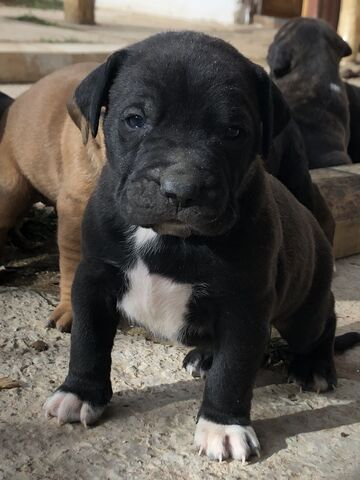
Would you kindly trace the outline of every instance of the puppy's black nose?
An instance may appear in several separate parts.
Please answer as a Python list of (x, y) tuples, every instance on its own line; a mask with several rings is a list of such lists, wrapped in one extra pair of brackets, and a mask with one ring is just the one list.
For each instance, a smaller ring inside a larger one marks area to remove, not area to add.
[(177, 203), (183, 206), (188, 206), (197, 200), (199, 193), (200, 188), (192, 176), (173, 174), (169, 175), (165, 175), (162, 179), (160, 188), (162, 193), (167, 197)]

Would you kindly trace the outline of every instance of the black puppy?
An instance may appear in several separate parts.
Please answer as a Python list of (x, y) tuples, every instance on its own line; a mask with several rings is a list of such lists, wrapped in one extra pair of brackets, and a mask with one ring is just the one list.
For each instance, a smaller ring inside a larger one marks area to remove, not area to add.
[(271, 70), (271, 75), (285, 97), (291, 109), (294, 118), (301, 130), (306, 148), (310, 168), (317, 168), (352, 163), (347, 151), (349, 137), (349, 121), (348, 100), (344, 84), (340, 78), (339, 65), (340, 59), (352, 53), (349, 46), (332, 28), (328, 23), (322, 20), (309, 18), (297, 18), (287, 22), (276, 34), (273, 42), (269, 48), (267, 60)]
[(92, 134), (96, 136), (101, 109), (105, 106), (104, 131), (108, 160), (86, 210), (83, 226), (83, 257), (73, 285), (73, 321), (69, 372), (64, 382), (45, 404), (46, 415), (57, 417), (60, 423), (79, 421), (86, 425), (97, 421), (112, 396), (110, 377), (112, 347), (120, 313), (161, 336), (187, 344), (208, 346), (213, 353), (212, 367), (208, 373), (195, 433), (195, 442), (200, 451), (215, 459), (230, 457), (244, 461), (261, 447), (249, 422), (253, 385), (273, 323), (287, 340), (295, 355), (290, 371), (291, 377), (305, 387), (324, 392), (336, 385), (333, 346), (336, 321), (333, 296), (330, 289), (333, 266), (330, 244), (312, 214), (274, 177), (266, 173), (259, 154), (267, 154), (271, 141), (289, 121), (288, 109), (280, 93), (261, 67), (256, 66), (223, 41), (197, 33), (181, 32), (160, 34), (115, 53), (80, 84), (75, 95), (80, 110), (90, 123)]

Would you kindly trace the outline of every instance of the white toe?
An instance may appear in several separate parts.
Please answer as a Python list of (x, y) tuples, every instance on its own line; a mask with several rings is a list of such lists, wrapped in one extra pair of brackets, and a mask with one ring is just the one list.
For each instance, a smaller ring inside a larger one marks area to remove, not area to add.
[(94, 407), (89, 404), (85, 402), (82, 405), (80, 413), (80, 420), (82, 424), (86, 427), (94, 423), (99, 419), (103, 412), (105, 408), (106, 407)]
[(200, 375), (199, 373), (200, 369), (199, 367), (200, 361), (199, 359), (195, 359), (193, 362), (189, 362), (186, 367), (187, 372), (194, 377), (199, 377)]
[(205, 379), (207, 375), (207, 371), (202, 369), (201, 367), (201, 363), (200, 359), (196, 359), (192, 362), (187, 363), (186, 367), (186, 371), (195, 378), (200, 377), (203, 379)]
[(240, 460), (244, 463), (253, 454), (259, 455), (260, 445), (255, 432), (251, 426), (229, 425), (224, 425), (215, 423), (200, 417), (196, 427), (194, 441), (199, 450), (206, 452), (207, 456), (212, 459), (221, 460), (231, 457), (236, 460)]
[(52, 417), (56, 417), (59, 424), (62, 424), (82, 421), (85, 427), (95, 422), (100, 417), (103, 412), (105, 407), (93, 407), (88, 403), (83, 401), (76, 395), (69, 392), (57, 391), (46, 401), (43, 407), (47, 418)]
[(79, 397), (74, 394), (70, 393), (64, 393), (63, 398), (58, 408), (57, 417), (59, 424), (62, 424), (76, 422), (80, 420), (80, 413), (82, 402)]
[(315, 391), (319, 393), (321, 392), (325, 392), (328, 390), (329, 386), (329, 385), (326, 379), (320, 375), (319, 375), (315, 373), (313, 376), (313, 387)]
[(52, 396), (48, 398), (43, 406), (44, 411), (47, 418), (53, 417), (57, 417), (58, 413), (59, 407), (63, 399), (64, 399), (65, 393), (60, 391), (56, 391)]

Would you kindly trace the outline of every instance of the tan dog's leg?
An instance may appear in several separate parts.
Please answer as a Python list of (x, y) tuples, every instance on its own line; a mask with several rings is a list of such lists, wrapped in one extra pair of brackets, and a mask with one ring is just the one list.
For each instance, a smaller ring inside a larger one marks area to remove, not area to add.
[(8, 231), (15, 226), (18, 221), (21, 217), (30, 207), (36, 200), (36, 192), (25, 177), (21, 174), (16, 165), (13, 163), (11, 158), (2, 155), (0, 159), (0, 259), (2, 255), (6, 242)]
[(68, 194), (63, 193), (57, 202), (58, 224), (58, 242), (60, 257), (60, 302), (50, 317), (48, 326), (57, 327), (60, 331), (69, 332), (71, 328), (72, 318), (71, 295), (71, 289), (75, 272), (80, 260), (81, 226), (83, 211), (85, 206), (78, 197), (75, 198)]

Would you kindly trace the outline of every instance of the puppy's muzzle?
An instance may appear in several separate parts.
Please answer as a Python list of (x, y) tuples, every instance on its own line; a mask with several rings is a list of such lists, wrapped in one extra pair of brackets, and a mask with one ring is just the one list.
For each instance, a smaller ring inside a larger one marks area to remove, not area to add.
[(168, 166), (162, 169), (154, 168), (139, 171), (130, 177), (120, 199), (122, 214), (127, 216), (128, 223), (145, 227), (150, 227), (159, 233), (186, 237), (192, 234), (213, 235), (219, 234), (228, 228), (233, 221), (233, 212), (228, 212), (228, 191), (224, 180), (204, 166), (192, 165), (186, 162)]
[(184, 208), (201, 203), (205, 203), (215, 196), (216, 194), (214, 187), (215, 181), (209, 182), (209, 180), (205, 183), (201, 178), (199, 170), (189, 168), (186, 170), (180, 170), (176, 168), (168, 168), (162, 175), (160, 179), (160, 191), (168, 200), (179, 207)]

